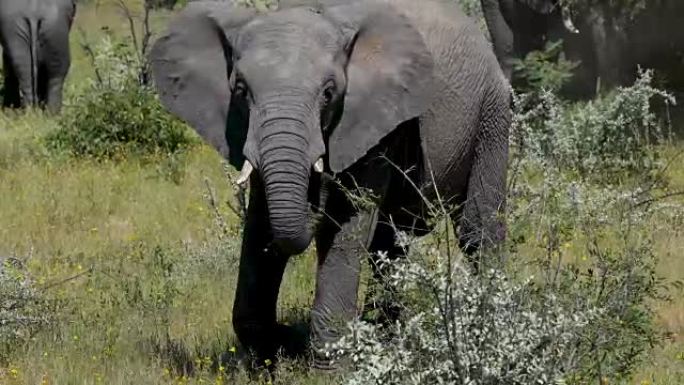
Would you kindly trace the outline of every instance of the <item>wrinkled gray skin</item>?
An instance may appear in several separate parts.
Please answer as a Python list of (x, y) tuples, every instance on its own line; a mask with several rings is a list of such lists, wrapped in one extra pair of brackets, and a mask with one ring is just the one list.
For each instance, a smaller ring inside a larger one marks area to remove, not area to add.
[(70, 66), (69, 34), (76, 8), (75, 0), (0, 0), (0, 41), (3, 51), (3, 68), (5, 79), (4, 107), (46, 106), (51, 112), (58, 112), (61, 107), (63, 84)]
[[(318, 255), (317, 285), (311, 319), (311, 336), (315, 351), (339, 337), (338, 322), (351, 320), (357, 313), (360, 258), (366, 252), (388, 251), (391, 258), (398, 255), (390, 220), (403, 229), (422, 235), (430, 230), (424, 221), (426, 209), (414, 185), (431, 201), (438, 193), (450, 204), (463, 204), (453, 218), (460, 227), (460, 243), (469, 254), (503, 240), (505, 230), (498, 214), (504, 207), (510, 113), (510, 90), (486, 39), (474, 24), (453, 5), (429, 1), (391, 0), (348, 3), (336, 6), (291, 8), (263, 14), (210, 2), (191, 2), (153, 46), (151, 57), (153, 76), (164, 106), (183, 119), (238, 168), (245, 158), (254, 166), (232, 322), (241, 342), (262, 357), (272, 357), (286, 335), (276, 322), (276, 305), (279, 288), (288, 257), (303, 252), (315, 237)], [(370, 214), (354, 205), (343, 190), (371, 189), (379, 209)], [(326, 170), (319, 175), (311, 167), (322, 156)], [(322, 218), (314, 225), (310, 206)], [(326, 361), (319, 356), (317, 362), (322, 367)]]

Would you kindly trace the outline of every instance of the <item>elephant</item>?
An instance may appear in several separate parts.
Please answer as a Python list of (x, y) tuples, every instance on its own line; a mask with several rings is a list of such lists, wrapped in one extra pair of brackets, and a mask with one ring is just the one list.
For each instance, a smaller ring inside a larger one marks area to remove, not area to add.
[(684, 21), (684, 2), (677, 0), (654, 0), (647, 3), (643, 7), (631, 10), (607, 4), (596, 4), (576, 10), (579, 29), (587, 31), (591, 36), (596, 68), (596, 76), (601, 82), (601, 86), (606, 89), (631, 84), (636, 78), (639, 67), (654, 69), (667, 77), (668, 86), (681, 90), (684, 85), (682, 74), (684, 53), (684, 31), (681, 26)]
[(484, 16), (497, 57), (507, 78), (512, 79), (515, 59), (523, 57), (532, 51), (541, 49), (547, 41), (566, 40), (570, 37), (570, 33), (578, 33), (566, 9), (560, 5), (558, 0), (480, 0)]
[(2, 0), (0, 4), (0, 43), (3, 49), (4, 93), (4, 107), (12, 107), (43, 106), (55, 113), (61, 109), (63, 85), (70, 66), (69, 32), (76, 12), (76, 0)]
[[(241, 170), (237, 183), (250, 183), (232, 322), (240, 343), (261, 358), (272, 359), (287, 334), (276, 321), (276, 304), (284, 270), (290, 256), (301, 253), (315, 240), (318, 261), (315, 294), (310, 323), (310, 339), (316, 368), (328, 368), (323, 346), (340, 338), (341, 324), (356, 317), (361, 258), (385, 252), (390, 259), (401, 256), (403, 249), (394, 244), (397, 231), (420, 235), (429, 233), (430, 206), (438, 198), (448, 207), (463, 250), (474, 260), (485, 250), (491, 250), (505, 238), (504, 208), (512, 92), (482, 31), (455, 4), (433, 0), (368, 0), (299, 4), (264, 13), (210, 1), (189, 2), (151, 47), (150, 58), (153, 80), (165, 108), (189, 124), (232, 165)], [(372, 209), (353, 198), (362, 193), (374, 204)]]
[(670, 76), (674, 75), (681, 84), (677, 62), (681, 62), (684, 39), (681, 24), (684, 20), (684, 3), (678, 0), (656, 0), (647, 3), (643, 9), (627, 9), (623, 5), (610, 2), (577, 2), (572, 4), (572, 8), (563, 7), (558, 0), (481, 0), (482, 8), (496, 54), (508, 79), (512, 79), (515, 60), (522, 58), (531, 51), (541, 49), (546, 42), (562, 39), (566, 58), (579, 64), (573, 72), (573, 80), (563, 91), (566, 96), (586, 98), (595, 96), (598, 92), (634, 82), (639, 66), (662, 69)]

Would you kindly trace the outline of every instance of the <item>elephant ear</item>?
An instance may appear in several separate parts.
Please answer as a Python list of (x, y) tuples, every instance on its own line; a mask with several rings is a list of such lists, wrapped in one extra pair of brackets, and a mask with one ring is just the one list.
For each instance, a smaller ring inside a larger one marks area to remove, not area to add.
[(241, 112), (239, 108), (229, 114), (231, 102), (231, 93), (229, 81), (232, 70), (232, 41), (239, 28), (253, 18), (255, 11), (231, 6), (225, 3), (213, 1), (192, 2), (170, 23), (167, 31), (154, 44), (151, 50), (150, 59), (153, 79), (160, 96), (161, 103), (173, 114), (188, 123), (201, 137), (238, 168), (242, 165), (243, 156), (242, 152), (248, 124), (247, 120), (239, 116)]
[(330, 135), (328, 143), (329, 162), (332, 172), (339, 172), (347, 168), (362, 157), (384, 137), (394, 130), (401, 123), (424, 113), (429, 106), (434, 89), (433, 59), (420, 34), (410, 23), (408, 19), (391, 6), (364, 2), (326, 8), (324, 14), (339, 26), (347, 42), (348, 61), (346, 70), (347, 86), (339, 122)]

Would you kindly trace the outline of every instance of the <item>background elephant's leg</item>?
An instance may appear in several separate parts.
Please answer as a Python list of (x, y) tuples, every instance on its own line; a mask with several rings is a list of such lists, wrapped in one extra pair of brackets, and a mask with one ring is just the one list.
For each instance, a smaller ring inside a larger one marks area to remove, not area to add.
[(594, 6), (589, 10), (589, 21), (591, 36), (593, 43), (594, 55), (596, 66), (597, 91), (604, 89), (608, 90), (613, 88), (622, 84), (625, 77), (625, 70), (627, 58), (623, 51), (624, 45), (627, 38), (624, 35), (611, 12), (609, 7)]
[(503, 3), (510, 2), (513, 0), (481, 0), (485, 20), (488, 27), (496, 56), (507, 79), (511, 80), (515, 58), (514, 55), (514, 32), (504, 13), (508, 11), (511, 7), (502, 7)]
[(44, 70), (41, 74), (40, 80), (45, 90), (44, 96), (41, 99), (41, 103), (44, 103), (49, 111), (56, 114), (61, 109), (63, 94), (63, 85), (70, 67), (70, 51), (68, 38), (69, 34), (69, 26), (65, 20), (58, 20), (50, 24), (43, 27), (50, 31), (50, 35), (44, 38), (42, 49), (42, 67)]
[(316, 356), (314, 365), (320, 369), (327, 369), (329, 361), (322, 352), (325, 345), (338, 339), (346, 324), (357, 315), (357, 303), (360, 269), (360, 258), (367, 253), (368, 234), (371, 226), (371, 215), (356, 212), (340, 188), (335, 188), (330, 193), (326, 207), (326, 219), (320, 224), (316, 237), (318, 257), (318, 266), (315, 297), (311, 317), (311, 337)]
[(58, 77), (51, 77), (44, 81), (45, 87), (45, 95), (41, 102), (45, 104), (49, 112), (54, 113), (58, 113), (62, 107), (63, 91), (64, 77), (60, 76)]
[(10, 60), (5, 51), (3, 55), (4, 88), (3, 93), (3, 107), (15, 108), (20, 107), (21, 102), (20, 97), (18, 80), (14, 71)]
[(41, 81), (45, 83), (46, 88), (45, 99), (41, 100), (47, 106), (48, 112), (57, 113), (62, 107), (62, 96), (64, 83), (71, 65), (71, 56), (69, 50), (69, 29), (67, 24), (62, 23), (58, 25), (46, 26), (52, 32), (52, 36), (45, 38), (42, 61), (45, 69), (45, 76)]
[(235, 300), (233, 310), (233, 323), (234, 329), (242, 345), (255, 353), (258, 360), (273, 359), (280, 345), (280, 337), (276, 320), (276, 307), (279, 289), (288, 257), (277, 252), (275, 248), (271, 246), (272, 239), (264, 195), (263, 187), (257, 177), (252, 176), (250, 198), (246, 223), (244, 229), (242, 247)]
[(33, 79), (32, 72), (30, 47), (28, 42), (18, 37), (14, 37), (7, 42), (7, 46), (2, 48), (6, 50), (9, 63), (8, 69), (10, 67), (17, 81), (20, 103), (18, 104), (22, 107), (30, 106), (34, 104)]
[(491, 101), (486, 101), (492, 108), (485, 108), (481, 123), (481, 128), (478, 136), (468, 183), (466, 198), (460, 220), (460, 244), (465, 253), (472, 256), (481, 247), (489, 247), (501, 242), (505, 237), (505, 226), (500, 215), (504, 211), (506, 192), (506, 182), (508, 155), (508, 136), (511, 118), (509, 108), (510, 93), (499, 91), (499, 95), (490, 95)]

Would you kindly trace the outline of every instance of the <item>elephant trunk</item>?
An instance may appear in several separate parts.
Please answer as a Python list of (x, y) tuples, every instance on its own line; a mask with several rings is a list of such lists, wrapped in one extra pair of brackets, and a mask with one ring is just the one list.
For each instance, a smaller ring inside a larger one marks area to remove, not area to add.
[(267, 122), (261, 125), (263, 136), (260, 145), (261, 164), (260, 169), (264, 183), (270, 222), (275, 244), (280, 250), (288, 254), (297, 254), (303, 252), (311, 242), (313, 234), (310, 224), (310, 218), (308, 202), (308, 192), (311, 163), (308, 154), (307, 126), (301, 120), (289, 118), (271, 118), (263, 121)]

